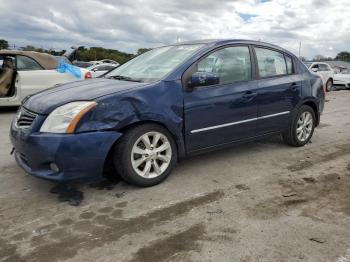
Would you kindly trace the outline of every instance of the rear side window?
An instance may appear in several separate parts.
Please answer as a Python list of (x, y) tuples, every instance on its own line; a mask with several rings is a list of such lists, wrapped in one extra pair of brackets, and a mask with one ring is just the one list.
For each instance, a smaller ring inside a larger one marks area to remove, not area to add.
[(231, 47), (223, 48), (210, 54), (200, 61), (197, 65), (197, 70), (200, 72), (208, 72), (217, 74), (219, 78), (219, 83), (222, 84), (232, 83), (238, 81), (242, 81), (251, 80), (251, 65), (249, 48), (245, 46), (239, 46), (235, 47)]
[(324, 64), (319, 64), (318, 69), (319, 67), (319, 71), (331, 71), (331, 70), (328, 65)]
[(106, 70), (104, 65), (100, 66), (95, 67), (95, 69), (93, 70), (98, 71), (105, 71)]
[(293, 67), (292, 58), (288, 56), (285, 56), (285, 58), (287, 69), (287, 73), (289, 74), (293, 74)]
[(31, 58), (24, 56), (18, 55), (17, 58), (17, 70), (21, 71), (32, 70), (43, 70), (43, 69), (36, 61)]
[(284, 56), (282, 53), (267, 49), (261, 48), (255, 48), (255, 52), (257, 57), (258, 67), (259, 76), (262, 77), (268, 77), (287, 74), (287, 68)]

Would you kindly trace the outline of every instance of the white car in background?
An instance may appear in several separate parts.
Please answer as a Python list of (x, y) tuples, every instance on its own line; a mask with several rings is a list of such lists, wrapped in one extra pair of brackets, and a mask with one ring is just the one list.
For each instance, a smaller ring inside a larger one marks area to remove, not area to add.
[(89, 61), (89, 63), (93, 64), (91, 65), (104, 64), (115, 64), (113, 65), (117, 66), (121, 65), (117, 62), (111, 59), (101, 59), (103, 60), (93, 61)]
[(318, 74), (321, 78), (323, 82), (325, 91), (327, 92), (331, 91), (333, 86), (334, 80), (334, 72), (330, 65), (326, 63), (320, 62), (304, 62), (305, 65), (312, 71)]
[(94, 78), (102, 75), (111, 70), (116, 68), (120, 64), (116, 65), (118, 64), (106, 63), (102, 63), (104, 64), (98, 64), (90, 66), (85, 69), (87, 70), (91, 73), (91, 77)]
[(337, 86), (343, 86), (348, 89), (350, 89), (350, 69), (344, 69), (340, 72), (335, 74), (334, 77), (334, 85)]
[[(22, 100), (27, 96), (59, 84), (85, 79), (89, 77), (88, 71), (71, 65), (66, 66), (72, 70), (72, 71), (66, 70), (63, 72), (59, 72), (57, 68), (59, 64), (59, 60), (63, 59), (63, 64), (70, 63), (63, 57), (55, 57), (49, 54), (30, 51), (8, 50), (0, 50), (0, 59), (2, 62), (0, 65), (0, 106), (16, 106), (20, 105)], [(71, 72), (74, 71), (75, 74)]]

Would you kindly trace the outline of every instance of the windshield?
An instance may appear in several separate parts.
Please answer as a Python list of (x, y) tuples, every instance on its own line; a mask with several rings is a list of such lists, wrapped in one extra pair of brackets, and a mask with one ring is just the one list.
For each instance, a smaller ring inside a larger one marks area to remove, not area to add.
[(113, 70), (103, 77), (109, 78), (113, 78), (125, 80), (135, 81), (150, 82), (159, 80), (163, 78), (175, 69), (179, 65), (183, 62), (189, 57), (197, 50), (204, 45), (178, 45), (174, 46), (170, 46), (157, 48), (147, 52), (135, 58)]

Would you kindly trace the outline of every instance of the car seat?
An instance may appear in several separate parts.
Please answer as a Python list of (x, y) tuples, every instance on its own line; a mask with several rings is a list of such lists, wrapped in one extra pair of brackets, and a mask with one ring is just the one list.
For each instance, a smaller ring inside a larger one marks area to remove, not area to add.
[(2, 72), (0, 76), (0, 97), (6, 97), (12, 84), (14, 73), (14, 66), (11, 58), (5, 58), (3, 62), (3, 68)]

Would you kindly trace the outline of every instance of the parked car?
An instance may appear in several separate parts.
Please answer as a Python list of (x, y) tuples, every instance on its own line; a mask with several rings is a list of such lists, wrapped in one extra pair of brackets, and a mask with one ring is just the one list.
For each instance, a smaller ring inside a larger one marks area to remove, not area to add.
[(93, 63), (81, 61), (73, 61), (72, 64), (76, 66), (81, 68), (85, 68), (89, 67), (93, 65)]
[(343, 69), (342, 71), (334, 75), (334, 85), (337, 86), (342, 86), (348, 89), (350, 89), (350, 69)]
[(85, 78), (86, 71), (76, 68), (76, 69), (80, 71), (80, 79), (68, 72), (61, 73), (56, 70), (58, 66), (58, 58), (48, 54), (29, 51), (7, 50), (0, 50), (0, 60), (3, 60), (0, 71), (0, 106), (16, 106), (20, 105), (23, 98), (27, 96), (55, 85), (74, 81)]
[(164, 180), (170, 173), (179, 159), (191, 155), (213, 150), (275, 134), (282, 134), (284, 141), (290, 145), (300, 147), (308, 143), (313, 135), (314, 129), (320, 122), (320, 116), (324, 106), (325, 95), (320, 77), (308, 70), (296, 56), (286, 50), (274, 45), (254, 41), (232, 40), (217, 40), (182, 43), (153, 49), (133, 59), (108, 73), (104, 77), (92, 79), (82, 82), (69, 83), (41, 92), (26, 99), (12, 123), (10, 135), (18, 165), (31, 175), (46, 179), (58, 181), (82, 181), (100, 179), (103, 175), (103, 170), (113, 170), (128, 182), (140, 186), (153, 186)]
[(95, 78), (96, 77), (100, 76), (117, 67), (119, 65), (108, 63), (102, 63), (104, 64), (100, 64), (89, 66), (91, 67), (85, 68), (91, 73), (91, 77)]
[(92, 65), (105, 64), (113, 64), (117, 66), (119, 65), (119, 63), (111, 59), (101, 59), (103, 60), (93, 61), (88, 62), (92, 64)]
[(325, 91), (328, 92), (332, 90), (334, 79), (334, 72), (329, 64), (321, 62), (304, 62), (304, 63), (309, 69), (318, 74), (321, 78), (324, 84)]

